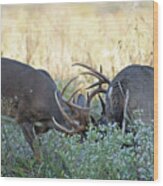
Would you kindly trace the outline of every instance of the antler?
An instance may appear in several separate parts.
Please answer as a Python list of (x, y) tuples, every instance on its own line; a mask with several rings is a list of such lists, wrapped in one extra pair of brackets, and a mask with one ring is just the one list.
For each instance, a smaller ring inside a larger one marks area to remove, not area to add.
[(62, 107), (60, 103), (58, 97), (57, 92), (56, 90), (54, 94), (55, 98), (55, 99), (60, 111), (65, 119), (71, 124), (75, 122), (67, 115), (67, 114)]
[(104, 102), (101, 96), (102, 95), (98, 95), (99, 99), (101, 104), (102, 110), (101, 114), (104, 115), (105, 115), (105, 107), (106, 107)]
[(66, 128), (56, 121), (55, 117), (52, 117), (52, 119), (54, 126), (55, 126), (61, 130), (62, 131), (70, 135), (74, 135), (72, 134), (77, 133), (84, 131), (85, 129), (85, 127), (84, 126), (80, 126), (77, 128), (68, 129)]
[(93, 97), (100, 93), (106, 93), (106, 91), (103, 87), (102, 89), (102, 84), (106, 84), (106, 83), (110, 85), (110, 80), (104, 75), (102, 73), (103, 70), (101, 64), (100, 67), (100, 72), (97, 71), (91, 67), (88, 66), (84, 64), (78, 63), (76, 63), (72, 65), (75, 66), (80, 66), (85, 68), (89, 70), (88, 72), (83, 72), (79, 74), (82, 75), (90, 75), (95, 77), (99, 80), (88, 87), (85, 89), (90, 89), (98, 86), (99, 87), (94, 90), (89, 94), (87, 94), (87, 106), (90, 107), (91, 99), (92, 101)]
[(68, 102), (69, 102), (73, 101), (71, 100), (75, 98), (73, 97), (82, 89), (80, 88), (76, 90), (75, 90), (72, 94), (68, 100)]
[(86, 124), (84, 123), (83, 122), (80, 126), (80, 121), (76, 119), (70, 118), (67, 113), (66, 113), (62, 107), (58, 98), (57, 91), (54, 92), (55, 99), (59, 109), (62, 114), (62, 115), (67, 122), (68, 120), (69, 126), (70, 124), (71, 129), (68, 129), (62, 125), (58, 123), (54, 117), (53, 115), (52, 121), (53, 119), (53, 123), (54, 125), (58, 127), (56, 128), (61, 128), (59, 129), (69, 134), (71, 134), (83, 131), (84, 129), (85, 131)]
[[(62, 98), (65, 104), (66, 103), (72, 110), (76, 109), (86, 111), (84, 110), (89, 111), (89, 108), (87, 107), (82, 107), (72, 102), (72, 100), (77, 93), (82, 89), (80, 88), (76, 90), (75, 90), (72, 94), (68, 100), (67, 100), (64, 98), (63, 97)], [(78, 78), (78, 76), (75, 77), (71, 79), (70, 78), (70, 82), (69, 80), (68, 82), (64, 87), (62, 91), (62, 96), (64, 96), (63, 95), (65, 91), (72, 82)]]
[[(85, 109), (88, 110), (90, 109), (88, 108), (84, 108), (79, 106), (73, 103), (72, 104), (72, 100), (77, 93), (82, 89), (80, 88), (76, 90), (75, 90), (72, 94), (68, 100), (67, 102), (67, 100), (63, 98), (63, 100), (68, 106), (73, 107), (77, 109), (84, 110), (82, 109), (86, 110)], [(67, 82), (67, 83), (63, 88), (61, 94), (63, 97), (64, 93), (70, 84), (78, 78), (80, 76), (75, 76), (77, 77), (74, 77)]]
[(101, 87), (99, 87), (93, 91), (89, 94), (87, 94), (87, 106), (90, 107), (90, 104), (94, 96), (95, 96), (100, 93), (106, 93), (106, 90)]
[[(74, 91), (68, 100), (66, 100), (63, 96), (63, 95), (68, 87), (72, 82), (78, 78), (78, 76), (75, 77), (69, 80), (62, 90), (61, 94), (62, 96), (63, 97), (59, 100), (58, 92), (56, 90), (54, 94), (56, 102), (60, 111), (61, 112), (64, 119), (68, 122), (69, 126), (70, 129), (69, 129), (66, 127), (65, 127), (59, 123), (57, 121), (54, 116), (52, 119), (54, 125), (61, 130), (69, 134), (77, 133), (80, 132), (84, 131), (87, 125), (88, 117), (88, 115), (90, 108), (84, 106), (84, 107), (81, 106), (72, 101), (74, 97), (81, 89), (81, 88), (78, 89)], [(60, 101), (67, 105), (71, 110), (72, 112), (72, 116), (69, 116), (65, 111), (62, 104), (61, 105)]]
[[(94, 76), (98, 78), (99, 80), (99, 76), (101, 80), (102, 78), (106, 83), (110, 84), (110, 80), (104, 75), (103, 76), (102, 72), (99, 72), (94, 69), (93, 68), (81, 63), (76, 63), (71, 66), (80, 66), (85, 68), (92, 72), (93, 72)], [(101, 70), (99, 71), (102, 71), (101, 65), (100, 68)]]
[(71, 83), (77, 79), (79, 77), (77, 76), (75, 77), (74, 77), (67, 82), (67, 83), (63, 88), (61, 94), (63, 96), (65, 91)]

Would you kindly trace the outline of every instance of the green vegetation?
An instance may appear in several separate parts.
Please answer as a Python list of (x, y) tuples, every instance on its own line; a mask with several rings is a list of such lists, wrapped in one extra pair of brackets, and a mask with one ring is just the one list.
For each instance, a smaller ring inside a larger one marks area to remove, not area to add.
[(87, 138), (81, 142), (81, 135), (75, 135), (70, 137), (56, 131), (52, 130), (45, 134), (41, 135), (40, 139), (42, 146), (41, 146), (43, 154), (41, 162), (39, 163), (34, 160), (31, 150), (26, 142), (19, 126), (10, 124), (6, 125), (2, 125), (2, 152), (1, 156), (2, 160), (2, 176), (11, 177), (36, 177), (59, 178), (65, 178), (72, 179), (70, 178), (93, 179), (118, 179), (141, 180), (153, 180), (154, 160), (153, 135), (153, 123), (149, 124), (145, 124), (139, 120), (134, 120), (130, 125), (132, 132), (129, 132), (123, 135), (121, 130), (116, 123), (112, 125), (98, 127), (96, 129), (91, 123), (88, 131), (86, 133)]

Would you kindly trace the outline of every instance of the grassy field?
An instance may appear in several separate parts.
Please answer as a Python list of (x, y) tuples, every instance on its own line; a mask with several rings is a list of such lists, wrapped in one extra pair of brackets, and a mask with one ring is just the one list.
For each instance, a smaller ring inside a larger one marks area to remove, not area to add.
[[(153, 2), (111, 3), (104, 3), (53, 4), (35, 5), (3, 5), (2, 8), (1, 56), (7, 57), (19, 60), (38, 68), (43, 68), (49, 72), (56, 82), (60, 91), (66, 81), (80, 72), (79, 68), (71, 67), (74, 62), (81, 62), (90, 65), (97, 69), (102, 65), (104, 73), (111, 79), (124, 67), (131, 64), (143, 64), (153, 66)], [(153, 180), (153, 122), (146, 124), (141, 122), (138, 118), (130, 123), (131, 131), (124, 136), (121, 130), (116, 123), (113, 125), (102, 126), (98, 128), (93, 127), (91, 123), (87, 134), (87, 139), (81, 144), (79, 135), (69, 137), (54, 130), (42, 135), (38, 139), (42, 143), (41, 148), (43, 155), (41, 163), (36, 162), (19, 126), (2, 117), (2, 123), (1, 138), (2, 142), (1, 149), (1, 164), (2, 176), (11, 177), (36, 177), (59, 178), (104, 179)], [(73, 85), (72, 89), (77, 86), (85, 86), (86, 82), (90, 82), (91, 78), (83, 79), (81, 76), (78, 81)], [(92, 109), (95, 117), (99, 117), (100, 108), (97, 104), (96, 110)], [(71, 89), (66, 93), (66, 97), (69, 97)]]
[(1, 55), (13, 58), (32, 65), (38, 68), (43, 68), (49, 71), (54, 79), (61, 79), (63, 80), (71, 77), (79, 71), (74, 68), (72, 69), (71, 65), (76, 62), (80, 62), (88, 64), (98, 69), (101, 64), (104, 68), (104, 72), (111, 78), (121, 69), (130, 64), (144, 64), (153, 66), (153, 2), (108, 3), (102, 2), (104, 3), (87, 3), (53, 4), (31, 5), (2, 5), (2, 48)]

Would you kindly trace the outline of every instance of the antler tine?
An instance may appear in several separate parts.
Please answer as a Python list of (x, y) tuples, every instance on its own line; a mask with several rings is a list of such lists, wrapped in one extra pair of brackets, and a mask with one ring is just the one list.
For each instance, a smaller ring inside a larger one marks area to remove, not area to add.
[(78, 89), (75, 91), (73, 93), (69, 99), (70, 100), (67, 100), (64, 98), (61, 99), (65, 102), (64, 103), (68, 105), (72, 110), (75, 109), (86, 111), (89, 111), (91, 109), (87, 107), (82, 107), (76, 104), (71, 101), (74, 97), (81, 89), (80, 87), (79, 89)]
[(80, 87), (79, 89), (75, 90), (70, 97), (68, 101), (68, 102), (72, 102), (71, 101), (74, 97), (81, 89)]
[(93, 88), (97, 86), (100, 86), (106, 82), (102, 81), (101, 82), (99, 81), (95, 83), (94, 83), (86, 88), (87, 90)]
[(103, 73), (103, 69), (101, 64), (100, 67), (100, 73)]
[(65, 86), (63, 88), (61, 94), (63, 96), (65, 91), (71, 83), (79, 77), (80, 76), (77, 76), (69, 80)]
[(88, 101), (90, 94), (89, 96), (89, 92), (87, 92), (87, 99)]
[(93, 68), (81, 63), (76, 63), (71, 66), (80, 66), (85, 68), (89, 70), (95, 74), (99, 76), (109, 84), (110, 84), (110, 81), (106, 76), (99, 72), (93, 69)]
[(63, 99), (66, 104), (71, 107), (75, 109), (86, 111), (89, 111), (91, 109), (88, 107), (82, 107), (78, 105), (71, 102), (66, 101), (68, 100)]
[[(59, 99), (58, 98), (57, 91), (54, 92), (55, 99), (57, 103), (58, 107), (66, 121), (68, 121), (70, 125), (74, 128), (72, 132), (78, 130), (78, 131), (83, 130), (83, 126), (81, 126), (83, 125), (79, 126), (78, 121), (75, 120), (71, 118), (70, 117), (64, 110), (61, 104), (60, 103)], [(69, 134), (70, 130), (67, 129), (58, 123), (57, 122), (53, 116), (52, 118), (53, 120), (55, 125), (59, 128), (65, 132), (67, 131)]]
[(67, 114), (62, 107), (60, 103), (58, 98), (57, 91), (54, 92), (55, 99), (59, 109), (61, 112), (63, 116), (69, 123), (73, 123), (73, 121)]
[(103, 80), (104, 81), (100, 76), (92, 72), (83, 72), (78, 75), (90, 75), (95, 77), (101, 81)]
[(105, 113), (105, 104), (100, 94), (98, 95), (102, 108), (102, 112), (101, 112), (103, 116)]
[(97, 86), (101, 86), (102, 84), (107, 83), (107, 82), (98, 75), (91, 72), (83, 72), (79, 74), (82, 75), (90, 75), (94, 76), (99, 79), (99, 81), (95, 83), (94, 83), (86, 88), (86, 89), (90, 89)]
[[(72, 93), (71, 97), (67, 100), (66, 99), (62, 97), (63, 98), (62, 99), (66, 105), (67, 104), (70, 108), (71, 106), (71, 109), (76, 109), (81, 110), (85, 111), (84, 110), (88, 111), (90, 109), (86, 107), (81, 107), (77, 105), (76, 104), (71, 102), (71, 101), (74, 97), (81, 89), (80, 87), (79, 89), (78, 89)], [(61, 93), (62, 96), (63, 96), (64, 93), (68, 86), (75, 80), (80, 76), (75, 76), (77, 77), (72, 78), (64, 87)]]
[(106, 93), (106, 90), (101, 87), (99, 87), (93, 91), (92, 92), (88, 97), (87, 104), (88, 107), (90, 107), (91, 100), (92, 100), (95, 95), (96, 97), (96, 94), (101, 93)]

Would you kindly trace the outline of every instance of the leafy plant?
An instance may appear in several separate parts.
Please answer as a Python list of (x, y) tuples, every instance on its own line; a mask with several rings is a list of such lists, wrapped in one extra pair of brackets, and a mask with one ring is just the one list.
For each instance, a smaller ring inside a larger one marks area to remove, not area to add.
[(18, 126), (10, 125), (6, 125), (2, 126), (2, 176), (27, 177), (37, 177), (60, 178), (65, 178), (96, 179), (116, 179), (139, 180), (153, 180), (153, 164), (154, 160), (153, 135), (153, 122), (146, 124), (138, 119), (130, 123), (132, 130), (124, 135), (116, 122), (115, 124), (101, 125), (99, 128), (95, 127), (91, 124), (86, 134), (86, 138), (81, 142), (81, 135), (75, 135), (71, 137), (54, 131), (50, 131), (42, 136), (40, 139), (42, 144), (42, 149), (43, 155), (41, 163), (35, 162), (30, 149), (26, 143), (21, 131)]

